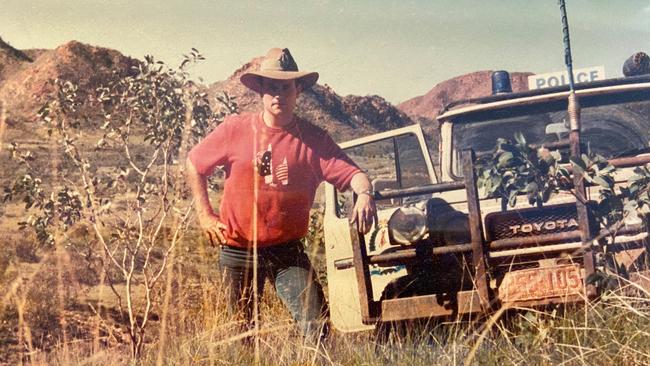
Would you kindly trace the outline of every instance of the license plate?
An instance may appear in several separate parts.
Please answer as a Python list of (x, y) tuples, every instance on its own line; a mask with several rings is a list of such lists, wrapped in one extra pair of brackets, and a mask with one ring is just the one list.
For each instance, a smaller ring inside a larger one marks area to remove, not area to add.
[(499, 288), (499, 296), (503, 302), (508, 302), (542, 299), (552, 297), (563, 297), (583, 293), (583, 285), (580, 267), (575, 265), (560, 266), (529, 269), (506, 273), (504, 279)]

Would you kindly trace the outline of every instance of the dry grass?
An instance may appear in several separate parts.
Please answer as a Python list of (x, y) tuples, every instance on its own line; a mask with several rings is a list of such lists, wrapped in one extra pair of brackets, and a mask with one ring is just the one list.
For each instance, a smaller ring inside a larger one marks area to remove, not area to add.
[[(474, 364), (633, 365), (650, 363), (650, 294), (630, 288), (606, 295), (601, 301), (585, 306), (541, 310), (523, 309), (511, 310), (481, 319), (409, 324), (380, 343), (374, 332), (344, 334), (334, 331), (324, 344), (308, 344), (296, 333), (288, 313), (268, 285), (261, 304), (260, 365), (409, 365), (440, 364), (445, 365)], [(33, 255), (17, 255), (19, 248), (28, 247), (31, 239), (23, 233), (13, 233), (12, 237), (23, 239), (19, 244), (4, 242), (0, 254), (0, 299), (0, 364), (55, 365), (132, 365), (126, 329), (127, 319), (117, 311), (116, 301), (110, 290), (97, 279), (103, 276), (90, 270), (82, 257), (76, 255), (73, 247), (39, 250)], [(226, 314), (216, 266), (217, 252), (194, 233), (185, 237), (176, 250), (176, 258), (166, 284), (161, 289), (147, 337), (144, 355), (136, 364), (147, 365), (240, 365), (255, 363), (254, 350), (242, 340), (250, 334), (242, 334), (237, 322)], [(79, 232), (78, 240), (84, 240), (89, 233)]]
[[(334, 331), (323, 344), (307, 344), (295, 331), (289, 316), (268, 285), (261, 305), (260, 364), (267, 365), (386, 365), (463, 364), (467, 361), (473, 364), (633, 365), (650, 363), (650, 307), (649, 294), (632, 286), (604, 296), (600, 301), (584, 306), (538, 310), (516, 309), (500, 312), (489, 318), (449, 322), (421, 322), (408, 324), (380, 343), (373, 332), (345, 334)], [(0, 360), (8, 364), (127, 365), (132, 363), (123, 333), (123, 323), (110, 300), (110, 293), (98, 286), (87, 285), (78, 280), (80, 260), (59, 250), (42, 255), (39, 263), (13, 263), (10, 267), (14, 274), (10, 282), (3, 282), (5, 298), (0, 313)], [(149, 365), (237, 365), (254, 363), (254, 351), (243, 339), (253, 334), (242, 333), (237, 322), (225, 314), (216, 267), (216, 250), (205, 246), (201, 239), (192, 238), (179, 247), (178, 258), (173, 268), (167, 305), (157, 308), (143, 358), (136, 364)]]

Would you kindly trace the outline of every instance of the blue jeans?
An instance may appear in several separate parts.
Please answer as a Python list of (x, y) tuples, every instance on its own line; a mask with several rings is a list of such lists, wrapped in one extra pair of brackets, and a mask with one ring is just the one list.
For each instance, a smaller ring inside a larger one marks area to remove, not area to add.
[[(322, 289), (315, 277), (315, 273), (300, 241), (296, 240), (282, 244), (258, 249), (258, 271), (257, 286), (258, 298), (261, 297), (265, 279), (269, 279), (274, 286), (277, 294), (296, 322), (304, 336), (322, 336), (327, 332), (324, 328), (328, 313)], [(220, 253), (219, 264), (226, 295), (229, 313), (235, 316), (242, 317), (249, 327), (253, 324), (253, 256), (252, 249), (245, 249), (222, 244)]]

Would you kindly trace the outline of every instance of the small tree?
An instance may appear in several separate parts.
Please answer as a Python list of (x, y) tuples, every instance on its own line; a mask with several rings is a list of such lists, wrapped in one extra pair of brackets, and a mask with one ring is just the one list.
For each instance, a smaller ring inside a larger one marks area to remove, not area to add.
[[(157, 288), (174, 255), (174, 250), (188, 228), (191, 206), (183, 177), (183, 168), (187, 149), (229, 114), (237, 110), (236, 102), (225, 94), (217, 98), (226, 107), (218, 114), (212, 110), (206, 93), (189, 79), (188, 68), (204, 58), (193, 48), (177, 69), (172, 69), (149, 55), (130, 76), (118, 77), (81, 98), (74, 83), (54, 79), (56, 93), (38, 112), (57, 148), (51, 156), (38, 158), (58, 159), (60, 168), (53, 174), (52, 181), (46, 183), (36, 164), (37, 156), (29, 151), (22, 151), (18, 145), (12, 144), (11, 154), (22, 166), (21, 173), (12, 186), (5, 189), (5, 200), (21, 198), (31, 216), (19, 225), (35, 230), (38, 241), (46, 248), (59, 241), (70, 242), (66, 234), (75, 226), (88, 226), (96, 241), (86, 240), (80, 244), (88, 260), (102, 265), (107, 282), (116, 298), (130, 338), (133, 357), (139, 357), (143, 349), (147, 327), (157, 300)], [(115, 285), (123, 282), (124, 288)]]

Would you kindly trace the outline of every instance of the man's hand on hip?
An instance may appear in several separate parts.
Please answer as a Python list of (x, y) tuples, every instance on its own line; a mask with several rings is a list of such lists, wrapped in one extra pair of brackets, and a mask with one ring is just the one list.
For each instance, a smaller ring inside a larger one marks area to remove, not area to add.
[(213, 213), (200, 213), (198, 217), (199, 224), (203, 232), (213, 246), (224, 244), (226, 243), (225, 232), (227, 228), (225, 224), (220, 221), (218, 216)]

